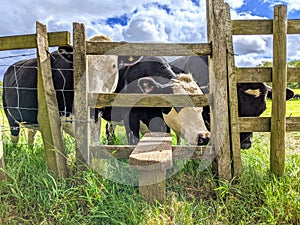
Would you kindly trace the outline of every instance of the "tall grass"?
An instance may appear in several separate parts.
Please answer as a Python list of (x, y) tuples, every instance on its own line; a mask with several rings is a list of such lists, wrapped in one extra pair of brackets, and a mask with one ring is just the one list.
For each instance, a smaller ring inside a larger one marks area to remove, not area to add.
[[(300, 155), (287, 155), (286, 173), (279, 179), (269, 173), (269, 146), (268, 135), (257, 133), (254, 137), (254, 146), (250, 149), (242, 152), (243, 164), (244, 171), (241, 177), (230, 182), (215, 179), (209, 169), (201, 170), (203, 162), (199, 161), (188, 161), (181, 170), (167, 181), (167, 195), (166, 202), (149, 205), (139, 196), (137, 188), (133, 186), (127, 186), (107, 179), (92, 171), (79, 172), (66, 179), (59, 180), (54, 178), (52, 173), (48, 171), (45, 165), (43, 146), (39, 139), (35, 145), (29, 147), (25, 144), (14, 145), (4, 136), (5, 152), (8, 180), (0, 182), (0, 224), (7, 224), (300, 224)], [(74, 148), (74, 144), (71, 139), (67, 139), (68, 148)]]

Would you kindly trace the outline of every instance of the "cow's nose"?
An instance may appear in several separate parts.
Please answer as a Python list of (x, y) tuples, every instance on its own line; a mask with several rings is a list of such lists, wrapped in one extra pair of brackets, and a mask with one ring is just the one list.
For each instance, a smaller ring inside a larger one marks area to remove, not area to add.
[(249, 149), (251, 146), (251, 142), (245, 142), (241, 143), (241, 144), (240, 148), (243, 149)]
[(198, 134), (197, 141), (197, 145), (207, 145), (209, 143), (210, 139), (210, 134), (209, 132), (206, 132)]

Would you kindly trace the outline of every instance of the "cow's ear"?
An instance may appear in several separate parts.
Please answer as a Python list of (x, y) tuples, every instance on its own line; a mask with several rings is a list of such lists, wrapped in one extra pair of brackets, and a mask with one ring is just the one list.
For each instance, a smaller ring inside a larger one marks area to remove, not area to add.
[(159, 89), (161, 85), (152, 78), (150, 77), (143, 77), (138, 80), (138, 86), (142, 92), (142, 93), (147, 94), (153, 92), (154, 92), (158, 89)]
[[(292, 89), (288, 88), (286, 90), (286, 100), (288, 100), (294, 97), (294, 91)], [(272, 99), (272, 87), (268, 86), (267, 87), (268, 91), (267, 96), (267, 98)]]
[(58, 48), (58, 52), (67, 60), (69, 61), (73, 61), (73, 46), (69, 45), (71, 46), (62, 46)]

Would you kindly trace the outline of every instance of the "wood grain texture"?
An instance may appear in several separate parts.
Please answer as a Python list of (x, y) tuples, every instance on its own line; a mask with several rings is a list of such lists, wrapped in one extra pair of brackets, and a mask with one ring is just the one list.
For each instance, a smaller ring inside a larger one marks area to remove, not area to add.
[(47, 35), (46, 26), (38, 22), (36, 23), (37, 37), (37, 48), (38, 70), (38, 119), (39, 129), (42, 135), (44, 144), (46, 158), (46, 162), (49, 169), (53, 171), (55, 175), (61, 178), (63, 177), (67, 177), (68, 173), (67, 168), (65, 153), (65, 147), (63, 139), (61, 123), (58, 110), (58, 105), (55, 91), (52, 78), (52, 73), (50, 61), (50, 56), (48, 52), (48, 39)]

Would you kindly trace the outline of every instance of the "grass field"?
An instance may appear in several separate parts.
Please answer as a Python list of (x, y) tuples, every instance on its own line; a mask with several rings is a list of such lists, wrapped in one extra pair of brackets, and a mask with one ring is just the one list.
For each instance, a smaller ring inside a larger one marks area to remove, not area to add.
[[(110, 180), (92, 171), (81, 172), (66, 179), (59, 180), (54, 178), (52, 173), (47, 170), (45, 163), (43, 145), (41, 139), (37, 139), (34, 146), (27, 146), (24, 136), (21, 144), (14, 146), (9, 140), (8, 133), (5, 131), (3, 138), (8, 179), (0, 182), (0, 224), (90, 224), (140, 224), (144, 225), (169, 224), (183, 225), (196, 224), (286, 224), (300, 224), (300, 155), (296, 154), (300, 147), (300, 132), (287, 133), (286, 173), (278, 179), (269, 173), (269, 133), (254, 133), (252, 149), (242, 151), (243, 173), (239, 180), (235, 179), (231, 182), (216, 180), (208, 169), (202, 170), (206, 162), (196, 161), (175, 161), (176, 166), (184, 165), (180, 171), (167, 180), (167, 194), (165, 203), (150, 205), (141, 198), (136, 187), (124, 185)], [(119, 176), (128, 176), (127, 171), (119, 168), (117, 162), (113, 160), (109, 163), (110, 172), (115, 173)], [(299, 100), (287, 101), (288, 111), (293, 109), (292, 116), (300, 116)], [(66, 143), (70, 153), (75, 149), (74, 140), (67, 136)], [(268, 102), (268, 110), (263, 116), (268, 116), (271, 102)], [(124, 140), (124, 134), (119, 134), (120, 140)]]

